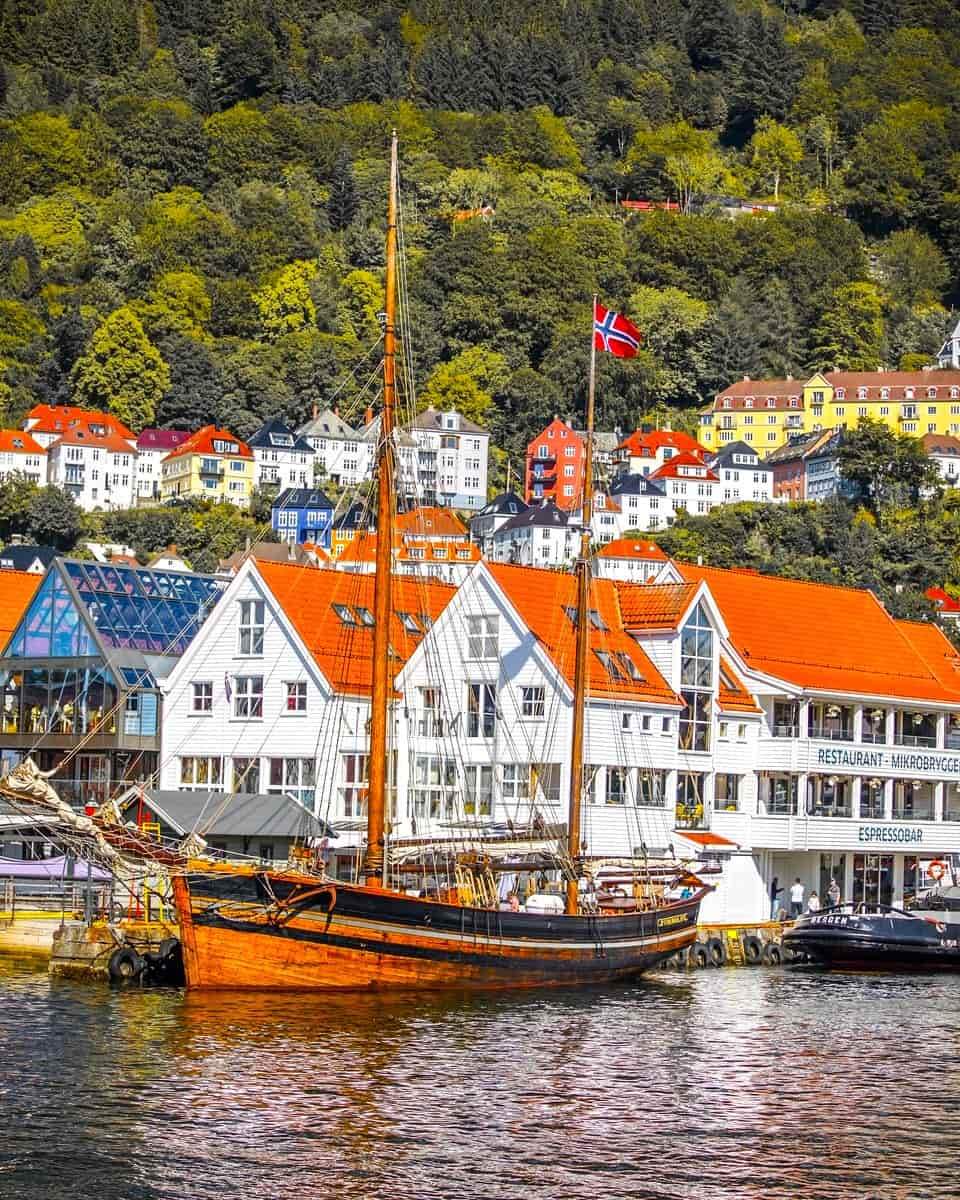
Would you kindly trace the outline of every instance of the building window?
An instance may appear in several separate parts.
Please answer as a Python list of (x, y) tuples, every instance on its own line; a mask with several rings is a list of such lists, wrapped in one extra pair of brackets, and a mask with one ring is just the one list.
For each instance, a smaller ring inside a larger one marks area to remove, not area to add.
[(469, 816), (490, 816), (492, 812), (493, 780), (493, 769), (491, 765), (466, 765), (465, 770), (464, 813)]
[(457, 780), (456, 759), (433, 755), (418, 755), (415, 760), (413, 775), (413, 814), (415, 818), (448, 819), (455, 815), (457, 795)]
[(270, 758), (269, 763), (269, 779), (267, 791), (274, 794), (281, 793), (289, 794), (305, 805), (312, 806), (315, 795), (316, 779), (315, 759), (311, 758)]
[(192, 687), (192, 698), (191, 711), (195, 713), (212, 713), (213, 695), (213, 682), (203, 682), (193, 682)]
[(260, 758), (240, 757), (233, 759), (233, 772), (232, 789), (234, 793), (256, 795), (260, 790)]
[(263, 676), (236, 676), (235, 681), (234, 714), (237, 718), (261, 719), (263, 715)]
[(240, 612), (239, 629), (239, 654), (245, 656), (258, 656), (263, 654), (264, 626), (264, 600), (240, 600), (239, 605)]
[(307, 706), (307, 686), (306, 681), (288, 681), (284, 683), (285, 697), (285, 712), (306, 712)]
[(638, 777), (638, 787), (637, 804), (641, 807), (653, 807), (660, 808), (664, 806), (666, 793), (666, 776), (663, 770), (641, 770)]
[(467, 738), (490, 737), (495, 736), (497, 711), (496, 706), (496, 686), (488, 683), (469, 683), (467, 687)]
[(223, 785), (222, 770), (222, 758), (213, 756), (187, 756), (181, 758), (180, 783), (183, 788), (198, 788), (212, 790), (222, 790)]
[(703, 784), (704, 776), (700, 773), (680, 772), (678, 776), (676, 810), (676, 823), (678, 828), (700, 829), (706, 826), (703, 800)]
[(713, 631), (701, 601), (696, 608), (681, 632), (681, 694), (686, 706), (680, 720), (680, 748), (705, 752), (710, 747), (713, 665)]
[(624, 805), (627, 801), (628, 775), (628, 768), (620, 766), (608, 766), (606, 770), (605, 801), (606, 805)]
[(522, 704), (521, 710), (523, 718), (532, 719), (539, 719), (545, 717), (545, 686), (526, 686), (521, 688)]
[(740, 783), (740, 776), (733, 774), (718, 773), (715, 778), (714, 799), (714, 810), (719, 811), (726, 811), (730, 812), (739, 810)]
[(498, 659), (498, 619), (496, 615), (473, 615), (466, 618), (467, 630), (467, 655), (468, 659), (489, 661)]
[(531, 765), (527, 763), (509, 763), (503, 765), (502, 788), (503, 801), (510, 801), (515, 803), (528, 801), (530, 796)]

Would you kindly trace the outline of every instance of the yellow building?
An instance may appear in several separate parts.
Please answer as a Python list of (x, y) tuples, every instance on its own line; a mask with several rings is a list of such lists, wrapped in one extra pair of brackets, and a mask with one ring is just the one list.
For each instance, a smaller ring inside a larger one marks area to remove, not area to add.
[(741, 380), (719, 393), (711, 407), (700, 414), (700, 443), (714, 451), (731, 442), (742, 440), (764, 455), (785, 442), (793, 433), (806, 433), (843, 426), (854, 429), (865, 416), (883, 422), (896, 432), (920, 437), (928, 433), (960, 435), (960, 370), (927, 369), (913, 372), (836, 372), (816, 373), (808, 380)]
[(194, 434), (163, 459), (161, 465), (161, 501), (181, 498), (208, 499), (214, 501), (228, 501), (240, 507), (248, 508), (255, 481), (255, 459), (250, 447), (227, 430), (208, 425)]

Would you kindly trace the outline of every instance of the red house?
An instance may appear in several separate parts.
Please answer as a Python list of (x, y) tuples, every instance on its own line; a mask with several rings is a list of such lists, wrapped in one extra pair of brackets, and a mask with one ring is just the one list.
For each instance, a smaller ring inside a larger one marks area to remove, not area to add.
[(544, 500), (551, 500), (560, 508), (569, 510), (575, 508), (582, 493), (586, 460), (585, 439), (566, 422), (556, 417), (543, 432), (527, 446), (524, 498), (527, 504), (536, 504)]

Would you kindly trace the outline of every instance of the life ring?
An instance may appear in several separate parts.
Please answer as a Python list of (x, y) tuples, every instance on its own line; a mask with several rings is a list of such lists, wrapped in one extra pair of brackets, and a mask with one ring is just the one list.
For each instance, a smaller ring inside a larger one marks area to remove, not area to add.
[(744, 958), (747, 964), (752, 965), (757, 965), (762, 961), (764, 946), (762, 940), (756, 935), (746, 935), (743, 939), (743, 948)]
[(780, 965), (782, 961), (782, 954), (780, 946), (775, 942), (767, 942), (763, 948), (762, 955), (762, 961), (765, 965), (774, 966)]
[(926, 873), (932, 879), (937, 882), (943, 879), (947, 870), (947, 864), (941, 860), (934, 860), (928, 865)]
[(108, 973), (112, 983), (121, 984), (132, 982), (138, 979), (143, 972), (145, 964), (144, 960), (132, 946), (121, 946), (116, 949), (111, 956), (108, 963)]
[(707, 967), (710, 961), (709, 957), (708, 944), (701, 942), (697, 942), (690, 948), (690, 961), (693, 966), (701, 969)]
[(724, 966), (727, 960), (727, 952), (726, 947), (722, 939), (718, 937), (714, 937), (709, 939), (706, 945), (709, 960), (711, 965), (718, 968)]

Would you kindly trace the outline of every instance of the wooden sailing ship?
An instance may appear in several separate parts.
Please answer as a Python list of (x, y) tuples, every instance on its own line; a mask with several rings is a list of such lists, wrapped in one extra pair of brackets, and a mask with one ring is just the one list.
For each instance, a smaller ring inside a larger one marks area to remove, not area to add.
[[(684, 878), (674, 867), (652, 873), (636, 863), (627, 876), (635, 881), (633, 897), (605, 897), (593, 890), (581, 896), (584, 867), (581, 827), (589, 626), (595, 342), (591, 342), (582, 541), (576, 569), (577, 591), (576, 651), (569, 801), (561, 868), (565, 881), (565, 902), (524, 911), (501, 905), (496, 889), (489, 886), (491, 859), (474, 851), (460, 856), (458, 877), (474, 878), (475, 886), (423, 895), (384, 885), (388, 875), (385, 852), (389, 761), (388, 728), (393, 679), (390, 646), (391, 562), (396, 463), (394, 458), (397, 259), (397, 142), (394, 134), (391, 153), (387, 246), (382, 410), (377, 457), (377, 526), (371, 709), (365, 854), (359, 883), (336, 881), (313, 869), (285, 869), (190, 856), (188, 848), (163, 863), (172, 880), (188, 989), (243, 988), (293, 990), (527, 988), (597, 983), (632, 978), (693, 942), (700, 904), (707, 888), (691, 877), (692, 895), (679, 901), (665, 900), (665, 882)], [(149, 846), (130, 846), (130, 836), (103, 811), (92, 822), (107, 845), (150, 856)], [(46, 782), (26, 770), (22, 786), (35, 797)]]

